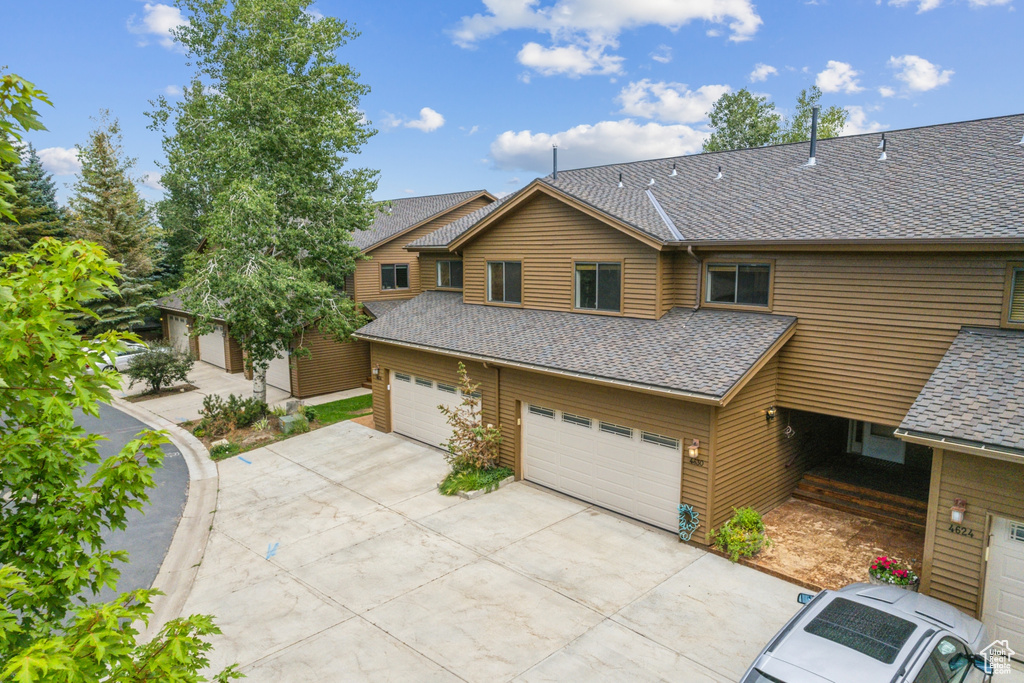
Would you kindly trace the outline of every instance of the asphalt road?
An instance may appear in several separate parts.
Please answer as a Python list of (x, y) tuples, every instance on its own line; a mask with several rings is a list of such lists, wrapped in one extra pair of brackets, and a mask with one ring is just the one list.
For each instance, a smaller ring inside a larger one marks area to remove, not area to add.
[[(112, 600), (118, 593), (152, 586), (169, 546), (185, 506), (189, 482), (187, 467), (181, 452), (171, 444), (163, 444), (164, 464), (154, 472), (155, 487), (149, 491), (150, 501), (141, 511), (129, 511), (127, 527), (124, 531), (108, 531), (104, 537), (106, 549), (127, 549), (130, 561), (116, 565), (121, 571), (116, 593), (108, 588), (103, 589), (97, 598), (89, 598), (90, 602)], [(76, 411), (76, 423), (91, 433), (103, 435), (107, 439), (99, 442), (98, 447), (103, 458), (117, 454), (122, 447), (149, 426), (107, 404), (100, 404), (100, 419)]]

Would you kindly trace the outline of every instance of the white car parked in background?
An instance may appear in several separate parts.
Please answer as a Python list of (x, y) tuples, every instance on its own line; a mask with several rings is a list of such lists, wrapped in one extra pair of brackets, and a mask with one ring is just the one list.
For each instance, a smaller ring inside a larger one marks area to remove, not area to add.
[(109, 370), (113, 369), (123, 373), (128, 367), (131, 361), (135, 356), (150, 351), (149, 347), (143, 343), (127, 343), (124, 349), (117, 353), (116, 357), (112, 357), (108, 355), (104, 356), (105, 364), (101, 366), (103, 370)]

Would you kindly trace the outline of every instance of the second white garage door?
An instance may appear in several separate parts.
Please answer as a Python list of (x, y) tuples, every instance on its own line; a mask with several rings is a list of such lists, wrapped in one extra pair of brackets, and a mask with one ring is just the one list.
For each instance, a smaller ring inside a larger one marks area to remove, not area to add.
[(1024, 657), (1024, 522), (995, 517), (993, 521), (984, 597), (983, 618), (990, 640), (1006, 640), (1010, 648), (1017, 653), (1016, 657)]
[(215, 325), (213, 331), (205, 335), (199, 336), (199, 346), (200, 360), (222, 368), (226, 368), (224, 342), (224, 327), (221, 325)]
[(270, 362), (266, 376), (266, 381), (268, 385), (291, 393), (291, 376), (288, 351), (279, 351), (279, 356)]
[(526, 479), (670, 531), (677, 532), (682, 460), (680, 442), (676, 439), (541, 406), (523, 404), (523, 475)]
[(453, 385), (437, 382), (430, 379), (399, 372), (391, 372), (391, 404), (392, 428), (395, 432), (438, 447), (452, 436), (452, 429), (438, 408), (442, 404), (453, 407), (457, 406), (461, 400), (458, 389)]
[(188, 324), (186, 318), (177, 315), (169, 314), (168, 319), (169, 340), (173, 348), (183, 353), (191, 353)]

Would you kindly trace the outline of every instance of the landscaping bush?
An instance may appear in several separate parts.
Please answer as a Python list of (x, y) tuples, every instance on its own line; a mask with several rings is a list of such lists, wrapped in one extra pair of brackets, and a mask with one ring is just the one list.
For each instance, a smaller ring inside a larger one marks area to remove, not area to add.
[(132, 358), (125, 373), (130, 379), (129, 388), (138, 382), (144, 382), (148, 384), (150, 393), (157, 393), (161, 390), (177, 382), (185, 382), (195, 362), (194, 358), (189, 354), (179, 351), (168, 345), (153, 346), (149, 351), (137, 355)]
[(734, 509), (735, 515), (723, 525), (713, 537), (714, 546), (720, 550), (727, 553), (733, 562), (737, 562), (740, 557), (753, 557), (765, 547), (771, 545), (771, 540), (767, 537), (761, 515), (755, 510), (748, 507)]
[(454, 472), (472, 470), (488, 470), (496, 467), (498, 458), (498, 448), (501, 442), (500, 430), (491, 424), (483, 425), (480, 413), (480, 401), (477, 391), (479, 385), (471, 383), (463, 362), (458, 363), (459, 386), (463, 401), (456, 407), (452, 408), (442, 404), (438, 407), (453, 430), (451, 438), (441, 444), (446, 451), (446, 460)]
[(310, 422), (317, 420), (318, 414), (316, 407), (311, 405), (303, 407), (303, 412), (307, 420)]
[(452, 470), (439, 485), (439, 492), (444, 495), (453, 495), (460, 491), (470, 491), (483, 489), (489, 491), (496, 489), (501, 481), (513, 475), (513, 470), (506, 467), (495, 467), (485, 470), (472, 468), (461, 470)]
[(205, 397), (203, 401), (203, 408), (199, 411), (202, 418), (197, 429), (202, 429), (206, 434), (213, 435), (223, 434), (234, 428), (242, 428), (247, 427), (267, 415), (267, 405), (254, 397), (244, 398), (230, 394), (226, 400), (218, 395), (212, 394)]
[(883, 583), (899, 586), (909, 586), (917, 583), (918, 577), (908, 566), (892, 558), (885, 556), (878, 556), (869, 568), (870, 576)]

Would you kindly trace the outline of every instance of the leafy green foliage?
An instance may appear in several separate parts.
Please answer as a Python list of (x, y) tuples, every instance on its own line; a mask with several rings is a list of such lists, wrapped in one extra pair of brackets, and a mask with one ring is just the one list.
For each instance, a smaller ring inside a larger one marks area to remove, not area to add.
[(501, 442), (500, 429), (490, 424), (483, 426), (480, 411), (480, 399), (476, 389), (480, 386), (471, 382), (464, 364), (460, 360), (458, 367), (459, 387), (462, 399), (457, 407), (442, 405), (437, 406), (453, 430), (451, 438), (441, 444), (446, 451), (446, 460), (454, 471), (474, 470), (489, 470), (497, 465), (499, 446)]
[[(345, 168), (346, 155), (357, 152), (373, 132), (359, 112), (359, 98), (369, 92), (349, 66), (337, 62), (336, 53), (354, 34), (344, 22), (308, 11), (310, 0), (250, 0), (228, 4), (219, 0), (180, 0), (179, 5), (191, 18), (172, 33), (198, 70), (175, 104), (159, 97), (151, 114), (154, 129), (162, 131), (167, 162), (162, 180), (168, 194), (159, 211), (170, 233), (169, 242), (181, 255), (205, 239), (205, 249), (185, 255), (182, 297), (195, 316), (199, 334), (208, 330), (214, 317), (224, 319), (254, 370), (254, 394), (264, 400), (266, 368), (300, 329), (311, 324), (327, 335), (343, 340), (364, 321), (349, 298), (340, 291), (360, 252), (350, 244), (351, 231), (367, 227), (373, 218), (376, 172)], [(294, 355), (309, 355), (301, 346)]]
[(495, 467), (484, 470), (473, 468), (451, 471), (438, 486), (439, 492), (443, 495), (454, 495), (459, 491), (472, 491), (482, 489), (488, 491), (496, 489), (503, 480), (514, 475), (513, 469), (505, 467)]
[(8, 172), (13, 181), (16, 196), (11, 205), (12, 220), (0, 217), (0, 223), (5, 229), (0, 232), (0, 253), (26, 251), (42, 237), (53, 237), (61, 240), (68, 237), (67, 214), (56, 202), (56, 187), (51, 175), (44, 170), (34, 147), (30, 144), (20, 149), (20, 161), (14, 164), (0, 161), (0, 171)]
[(118, 267), (98, 246), (82, 242), (67, 244), (45, 237), (25, 253), (5, 256), (0, 269), (0, 465), (4, 491), (0, 510), (0, 679), (20, 681), (155, 680), (197, 681), (209, 647), (203, 637), (217, 632), (208, 617), (195, 616), (169, 623), (149, 645), (136, 646), (131, 621), (148, 617), (152, 591), (140, 591), (120, 597), (114, 603), (83, 608), (86, 593), (94, 594), (103, 586), (115, 587), (125, 552), (104, 550), (102, 536), (108, 530), (125, 529), (128, 511), (141, 509), (153, 484), (153, 469), (162, 463), (163, 434), (144, 430), (116, 455), (103, 459), (96, 445), (101, 436), (88, 434), (73, 421), (76, 408), (98, 417), (98, 402), (109, 402), (111, 389), (120, 383), (115, 372), (102, 370), (108, 356), (114, 356), (133, 335), (108, 332), (86, 341), (77, 334), (76, 319), (92, 314), (83, 304), (116, 282)]
[(241, 449), (238, 443), (228, 443), (214, 446), (210, 449), (210, 455), (212, 460), (217, 461), (223, 460), (238, 454)]
[(264, 402), (254, 397), (244, 398), (232, 394), (226, 399), (214, 393), (205, 397), (203, 401), (203, 407), (200, 411), (201, 418), (199, 428), (203, 429), (205, 434), (214, 435), (224, 434), (234, 428), (244, 428), (250, 426), (257, 420), (267, 415), (268, 407)]
[(316, 406), (309, 405), (302, 408), (302, 412), (306, 419), (310, 422), (316, 421), (318, 416), (319, 412)]
[[(363, 395), (322, 404), (318, 406), (307, 406), (307, 419), (316, 419), (322, 425), (327, 425), (360, 416), (372, 407), (372, 394)], [(311, 418), (308, 412), (309, 408), (315, 408), (315, 418)]]
[(720, 528), (713, 536), (713, 540), (715, 547), (728, 554), (733, 562), (737, 562), (740, 557), (753, 557), (765, 547), (771, 545), (771, 540), (767, 537), (761, 515), (755, 510), (748, 507), (736, 509), (734, 516)]
[[(745, 89), (722, 95), (709, 113), (712, 133), (703, 146), (703, 152), (710, 152), (806, 141), (810, 139), (813, 106), (819, 106), (822, 94), (819, 88), (813, 86), (800, 92), (793, 116), (784, 119), (776, 110), (775, 104), (763, 96), (756, 96)], [(830, 106), (819, 114), (818, 127), (818, 138), (823, 139), (840, 136), (849, 114), (842, 107)]]
[(88, 306), (96, 315), (83, 320), (83, 331), (89, 335), (108, 330), (130, 330), (142, 324), (146, 317), (153, 314), (152, 300), (156, 295), (156, 287), (150, 276), (153, 272), (154, 243), (159, 233), (152, 219), (149, 208), (139, 195), (131, 174), (136, 160), (124, 156), (119, 123), (116, 119), (110, 121), (108, 112), (103, 112), (97, 128), (90, 133), (87, 144), (78, 148), (82, 170), (69, 201), (71, 212), (71, 228), (76, 236), (101, 245), (110, 257), (121, 264), (117, 286), (105, 289)]
[(35, 108), (35, 102), (51, 104), (45, 93), (35, 87), (33, 83), (15, 74), (0, 74), (0, 218), (15, 220), (11, 204), (19, 194), (8, 168), (21, 162), (20, 155), (16, 144), (21, 141), (24, 133), (33, 130), (46, 130), (39, 119), (39, 115)]
[(151, 347), (149, 351), (132, 357), (125, 373), (130, 379), (130, 387), (139, 382), (144, 382), (149, 385), (151, 393), (158, 393), (163, 388), (168, 387), (177, 382), (187, 382), (188, 373), (193, 369), (195, 360), (190, 354), (179, 351), (168, 344)]

